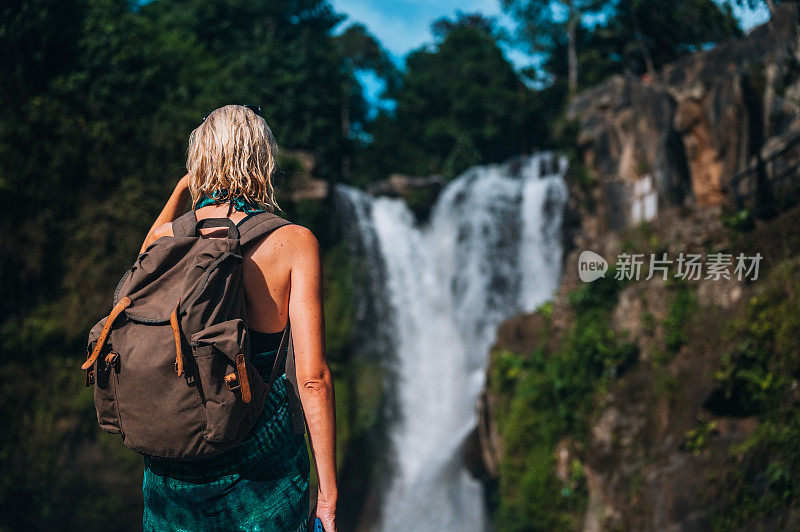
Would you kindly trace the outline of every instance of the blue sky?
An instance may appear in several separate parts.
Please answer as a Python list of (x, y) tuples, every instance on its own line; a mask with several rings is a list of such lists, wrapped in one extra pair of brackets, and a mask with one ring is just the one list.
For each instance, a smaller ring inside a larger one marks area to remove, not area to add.
[[(432, 41), (430, 26), (433, 21), (442, 17), (453, 17), (458, 10), (466, 13), (479, 12), (485, 15), (496, 17), (500, 25), (511, 30), (514, 26), (513, 21), (501, 12), (500, 0), (330, 0), (336, 11), (348, 15), (348, 19), (339, 26), (340, 31), (353, 22), (362, 22), (393, 56), (398, 64), (402, 64), (402, 58), (410, 51)], [(762, 7), (754, 11), (736, 8), (735, 13), (746, 31), (768, 19), (768, 12), (763, 2)], [(530, 64), (533, 59), (521, 50), (507, 47), (505, 51), (510, 61), (518, 67)], [(369, 99), (375, 103), (381, 84), (369, 76), (361, 76)]]
[[(422, 45), (432, 41), (430, 26), (433, 21), (442, 17), (453, 17), (458, 10), (467, 13), (479, 12), (488, 16), (495, 16), (502, 25), (509, 28), (513, 27), (512, 21), (500, 12), (500, 0), (333, 0), (331, 2), (337, 12), (345, 14), (349, 17), (340, 27), (342, 29), (352, 22), (363, 22), (367, 27), (394, 56), (398, 63), (406, 53)], [(516, 63), (525, 63), (528, 59), (520, 52), (512, 50), (508, 56)]]

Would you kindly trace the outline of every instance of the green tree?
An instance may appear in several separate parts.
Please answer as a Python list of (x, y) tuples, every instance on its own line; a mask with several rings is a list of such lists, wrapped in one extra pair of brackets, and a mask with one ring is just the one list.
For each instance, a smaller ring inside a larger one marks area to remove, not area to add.
[[(680, 57), (742, 35), (742, 31), (728, 3), (719, 4), (713, 0), (621, 0), (600, 5), (590, 2), (561, 9), (562, 13), (574, 13), (561, 25), (553, 23), (553, 10), (543, 8), (536, 2), (512, 0), (503, 0), (503, 6), (519, 21), (519, 36), (535, 50), (545, 53), (546, 59), (543, 66), (550, 80), (560, 84), (565, 79), (569, 94), (600, 82), (610, 74), (626, 72), (652, 75), (666, 64)], [(597, 15), (591, 25), (584, 22), (586, 14)]]
[(728, 3), (720, 5), (712, 0), (682, 0), (678, 1), (656, 0), (631, 0), (620, 2), (613, 16), (601, 30), (614, 36), (617, 42), (624, 43), (619, 49), (623, 66), (633, 72), (653, 74), (664, 65), (682, 56), (730, 39), (742, 36), (742, 31)]
[[(363, 95), (361, 84), (357, 80), (357, 73), (370, 72), (386, 83), (387, 90), (391, 91), (398, 85), (400, 73), (387, 52), (373, 35), (371, 35), (363, 24), (355, 23), (349, 26), (335, 39), (344, 60), (344, 67), (346, 72), (341, 111), (341, 125), (343, 138), (355, 140), (364, 130), (368, 112), (368, 106)], [(352, 152), (356, 145), (350, 144), (348, 152), (343, 156), (341, 176), (343, 180), (349, 181)]]
[(398, 89), (390, 94), (396, 99), (396, 109), (379, 113), (368, 129), (373, 139), (362, 157), (360, 168), (373, 177), (383, 177), (391, 171), (420, 175), (443, 173), (450, 178), (476, 163), (498, 162), (514, 154), (525, 152), (535, 145), (537, 129), (528, 127), (535, 111), (533, 95), (501, 51), (494, 22), (477, 15), (459, 14), (455, 20), (441, 19), (433, 24), (435, 39), (433, 47), (423, 47), (412, 52), (406, 57), (406, 70)]
[[(678, 1), (660, 0), (632, 0), (619, 3), (610, 8), (605, 19), (592, 26), (579, 26), (576, 32), (576, 39), (578, 46), (578, 64), (581, 75), (578, 85), (578, 91), (596, 85), (612, 74), (625, 73), (652, 75), (666, 64), (678, 58), (743, 35), (737, 21), (727, 5), (718, 5), (712, 0), (682, 0)], [(547, 56), (542, 65), (547, 80), (553, 85), (564, 85), (568, 72), (566, 35), (559, 35), (554, 42), (554, 52)]]
[(519, 22), (519, 35), (530, 44), (532, 51), (553, 54), (560, 36), (566, 36), (567, 75), (569, 94), (574, 94), (578, 89), (579, 71), (577, 32), (585, 17), (596, 14), (608, 4), (600, 0), (501, 0), (502, 8)]
[(165, 45), (181, 47), (192, 59), (181, 74), (181, 82), (191, 85), (192, 91), (178, 85), (172, 92), (170, 105), (194, 107), (195, 121), (214, 108), (229, 103), (258, 103), (282, 147), (312, 149), (320, 156), (317, 172), (326, 177), (338, 175), (346, 140), (342, 137), (340, 124), (341, 104), (348, 74), (343, 67), (343, 58), (331, 32), (343, 20), (325, 0), (234, 1), (220, 0), (156, 1), (143, 7), (140, 13), (152, 20)]

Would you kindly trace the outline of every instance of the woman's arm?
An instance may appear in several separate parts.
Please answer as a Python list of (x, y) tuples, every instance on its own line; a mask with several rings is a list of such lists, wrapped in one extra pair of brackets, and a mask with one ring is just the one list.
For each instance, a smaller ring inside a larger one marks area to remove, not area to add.
[(292, 261), (289, 310), (296, 361), (296, 372), (300, 397), (306, 419), (310, 441), (319, 481), (318, 498), (316, 514), (321, 520), (327, 532), (335, 532), (335, 512), (338, 495), (338, 487), (336, 475), (336, 435), (334, 386), (330, 370), (326, 361), (324, 322), (322, 298), (322, 269), (319, 245), (312, 232), (302, 226), (294, 226), (299, 250)]
[(140, 254), (153, 242), (157, 239), (156, 231), (164, 224), (170, 223), (183, 214), (183, 210), (190, 197), (188, 185), (188, 173), (178, 183), (164, 207), (147, 234), (140, 250)]

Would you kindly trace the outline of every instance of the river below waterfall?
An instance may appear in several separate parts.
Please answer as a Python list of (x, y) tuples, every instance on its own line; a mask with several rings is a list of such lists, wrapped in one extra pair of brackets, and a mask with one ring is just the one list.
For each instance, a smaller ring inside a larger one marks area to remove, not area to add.
[[(390, 454), (393, 466), (382, 501), (378, 531), (482, 531), (489, 528), (481, 484), (469, 474), (463, 462), (463, 445), (477, 422), (476, 403), (484, 383), (489, 350), (499, 324), (510, 316), (534, 310), (553, 295), (560, 279), (562, 256), (562, 216), (567, 194), (563, 178), (567, 159), (547, 151), (501, 164), (474, 167), (449, 183), (441, 192), (426, 223), (419, 225), (403, 199), (373, 196), (347, 185), (336, 185), (336, 202), (348, 215), (349, 231), (358, 237), (367, 277), (354, 295), (371, 314), (355, 321), (361, 327), (375, 327), (375, 337), (384, 337), (382, 356), (392, 361), (394, 381), (391, 388), (399, 415), (389, 428)], [(383, 298), (382, 304), (366, 303), (363, 298)]]

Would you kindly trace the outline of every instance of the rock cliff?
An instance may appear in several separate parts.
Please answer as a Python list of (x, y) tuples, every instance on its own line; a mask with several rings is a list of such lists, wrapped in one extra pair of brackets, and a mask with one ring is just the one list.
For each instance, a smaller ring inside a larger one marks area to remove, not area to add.
[(659, 207), (693, 202), (702, 205), (720, 205), (726, 203), (732, 193), (731, 180), (737, 174), (783, 145), (788, 137), (800, 131), (800, 44), (798, 8), (793, 2), (781, 6), (773, 20), (752, 30), (745, 38), (685, 57), (668, 65), (651, 79), (617, 75), (575, 97), (568, 107), (568, 117), (577, 121), (579, 132), (577, 142), (590, 175), (603, 229), (618, 229), (639, 221), (630, 215), (632, 189), (638, 178), (649, 176), (656, 192)]
[[(797, 331), (787, 332), (792, 316), (768, 317), (769, 326), (784, 331), (785, 353), (772, 347), (777, 333), (769, 332), (764, 340), (755, 340), (750, 321), (759, 319), (755, 309), (795, 301), (800, 285), (796, 278), (774, 280), (785, 267), (796, 272), (800, 243), (795, 227), (800, 223), (800, 207), (788, 211), (749, 232), (737, 232), (723, 224), (719, 208), (669, 206), (650, 224), (597, 238), (592, 249), (609, 259), (632, 251), (674, 257), (680, 253), (739, 252), (764, 255), (758, 281), (748, 283), (732, 279), (704, 279), (682, 283), (656, 278), (629, 282), (611, 280), (604, 286), (580, 282), (577, 269), (579, 250), (570, 252), (562, 285), (553, 302), (537, 312), (511, 318), (500, 327), (492, 351), (485, 390), (479, 402), (480, 417), (472, 459), (474, 471), (483, 478), (499, 529), (511, 529), (509, 522), (524, 522), (523, 529), (641, 530), (790, 529), (800, 524), (800, 513), (788, 499), (767, 505), (771, 492), (766, 465), (779, 462), (769, 444), (760, 448), (764, 432), (772, 430), (770, 410), (739, 409), (729, 395), (729, 359), (739, 352), (749, 360), (757, 357), (747, 347), (752, 341), (763, 341), (765, 361), (793, 357), (800, 342)], [(786, 397), (795, 386), (790, 376), (776, 389), (776, 396)], [(796, 409), (797, 398), (788, 397), (787, 408)], [(770, 386), (763, 378), (747, 374), (762, 386)], [(587, 314), (584, 301), (601, 311)]]
[[(479, 423), (466, 455), (474, 474), (486, 483), (488, 504), (498, 529), (680, 530), (797, 528), (800, 520), (794, 498), (794, 481), (776, 480), (776, 470), (787, 477), (797, 473), (771, 435), (788, 430), (775, 412), (793, 408), (796, 376), (781, 381), (769, 406), (754, 406), (758, 386), (769, 389), (770, 364), (783, 364), (800, 343), (797, 333), (786, 332), (794, 311), (763, 318), (762, 307), (783, 308), (800, 290), (788, 272), (796, 271), (800, 247), (800, 208), (788, 208), (780, 215), (751, 226), (729, 214), (737, 209), (734, 177), (768, 159), (800, 133), (800, 13), (796, 4), (782, 4), (773, 21), (751, 31), (746, 38), (675, 61), (651, 79), (617, 76), (575, 97), (567, 112), (577, 122), (579, 151), (589, 182), (570, 182), (571, 198), (566, 218), (564, 276), (555, 300), (535, 313), (515, 317), (501, 325), (490, 358), (486, 387), (479, 401)], [(626, 282), (606, 278), (589, 285), (578, 278), (578, 255), (590, 249), (613, 262), (621, 253), (667, 254), (673, 259), (681, 253), (762, 253), (762, 280), (748, 283), (730, 279), (704, 279), (681, 284), (673, 279)], [(796, 184), (797, 156), (784, 172)], [(757, 331), (746, 323), (763, 319), (770, 322)], [(769, 347), (748, 349), (757, 336)], [(755, 389), (741, 383), (749, 377), (759, 382)], [(740, 360), (759, 361), (743, 371)]]

